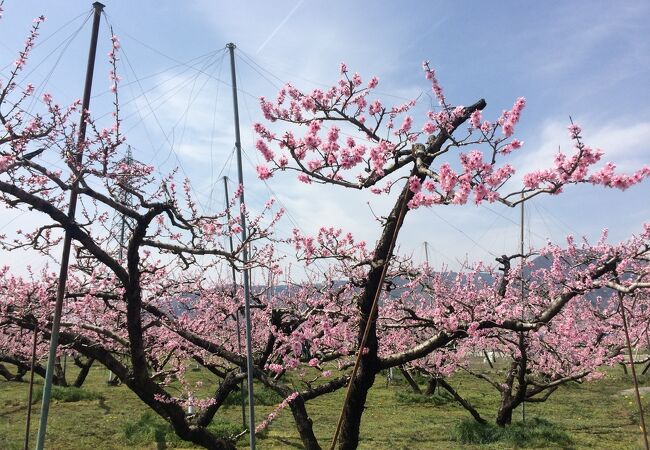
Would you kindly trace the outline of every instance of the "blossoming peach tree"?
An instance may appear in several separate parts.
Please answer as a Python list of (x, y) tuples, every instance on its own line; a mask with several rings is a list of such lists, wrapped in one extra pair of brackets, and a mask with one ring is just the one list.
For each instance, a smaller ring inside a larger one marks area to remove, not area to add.
[[(44, 18), (38, 18), (8, 77), (0, 86), (0, 199), (4, 207), (31, 214), (31, 227), (0, 236), (4, 251), (29, 250), (56, 264), (64, 230), (72, 234), (74, 256), (66, 288), (59, 354), (73, 352), (108, 368), (118, 380), (171, 425), (179, 437), (207, 448), (234, 448), (233, 440), (214, 435), (207, 427), (245, 376), (246, 359), (236, 342), (236, 318), (242, 303), (242, 291), (220, 275), (223, 268), (243, 269), (239, 254), (248, 245), (251, 257), (246, 269), (262, 266), (277, 276), (279, 269), (270, 233), (283, 212), (274, 210), (272, 201), (256, 216), (244, 209), (249, 226), (248, 241), (237, 243), (233, 251), (223, 249), (222, 241), (240, 232), (239, 214), (229, 214), (238, 195), (236, 191), (226, 210), (211, 214), (201, 213), (193, 198), (189, 181), (176, 182), (174, 174), (158, 177), (154, 168), (125, 158), (124, 138), (120, 132), (119, 81), (116, 69), (120, 41), (113, 35), (109, 61), (109, 80), (114, 98), (113, 120), (103, 129), (90, 115), (86, 120), (90, 137), (78, 143), (79, 101), (61, 108), (48, 93), (34, 100), (35, 89), (21, 79)], [(289, 405), (304, 442), (315, 440), (303, 402), (338, 388), (346, 384), (347, 376), (333, 377), (325, 369), (317, 386), (307, 380), (299, 391), (280, 376), (284, 371), (298, 368), (304, 358), (301, 343), (308, 327), (315, 323), (315, 313), (334, 293), (314, 283), (289, 289), (284, 295), (268, 295), (254, 288), (254, 317), (255, 377), (285, 398), (280, 409)], [(5, 360), (22, 363), (30, 357), (32, 335), (38, 330), (36, 356), (42, 362), (50, 338), (54, 295), (58, 280), (49, 265), (21, 276), (4, 267), (0, 274), (0, 342)], [(321, 360), (335, 359), (344, 344), (323, 332), (323, 350), (317, 354)], [(189, 382), (184, 375), (190, 364), (200, 364), (212, 375), (199, 384)], [(68, 193), (76, 192), (80, 206), (76, 217), (68, 216)], [(122, 224), (124, 238), (117, 242), (111, 223), (116, 217)], [(318, 325), (336, 330), (334, 318)], [(33, 100), (43, 110), (39, 113), (26, 107)], [(304, 365), (315, 366), (319, 360), (311, 356)], [(258, 432), (269, 425), (271, 418), (261, 422)]]
[[(244, 246), (252, 246), (253, 260), (273, 264), (272, 248), (267, 244), (254, 245), (267, 235), (280, 214), (263, 212), (257, 218), (246, 212), (251, 224), (249, 239), (226, 252), (221, 243), (224, 237), (238, 232), (238, 221), (229, 219), (227, 211), (203, 215), (194, 202), (188, 180), (178, 183), (173, 175), (158, 178), (153, 167), (125, 159), (118, 96), (116, 68), (120, 41), (114, 36), (108, 57), (114, 102), (113, 121), (104, 129), (90, 116), (85, 120), (90, 136), (79, 142), (76, 121), (80, 114), (80, 101), (61, 108), (49, 93), (35, 100), (35, 89), (22, 78), (44, 17), (36, 19), (7, 79), (0, 83), (0, 200), (4, 207), (31, 214), (30, 228), (0, 236), (4, 250), (30, 249), (44, 259), (57, 261), (64, 230), (72, 236), (75, 257), (68, 282), (60, 342), (64, 351), (71, 351), (103, 364), (150, 408), (167, 420), (182, 438), (210, 448), (232, 448), (235, 444), (208, 431), (207, 426), (222, 404), (224, 395), (236, 388), (245, 359), (230, 346), (204, 339), (199, 325), (177, 309), (186, 303), (188, 312), (220, 293), (213, 291), (193, 304), (182, 297), (206, 290), (215, 267), (224, 263), (241, 268), (240, 254)], [(50, 337), (53, 294), (57, 281), (47, 266), (24, 277), (1, 270), (0, 321), (2, 352), (24, 357), (30, 353), (31, 332), (38, 328), (37, 357)], [(186, 415), (187, 398), (179, 399), (168, 391), (172, 380), (181, 378), (190, 353), (223, 380), (204, 403), (199, 415)], [(116, 246), (111, 221), (118, 216), (126, 224), (124, 240)], [(76, 217), (67, 215), (69, 193), (75, 191), (80, 204)], [(204, 355), (219, 356), (225, 363), (215, 364)], [(222, 309), (231, 308), (230, 302), (222, 301)], [(41, 110), (27, 107), (32, 100)], [(201, 322), (216, 320), (206, 314)], [(235, 298), (230, 285), (228, 297)]]
[[(295, 172), (300, 182), (325, 184), (356, 190), (368, 189), (376, 195), (388, 194), (395, 189), (400, 190), (392, 208), (381, 222), (380, 235), (374, 247), (349, 265), (350, 271), (343, 275), (359, 288), (355, 295), (356, 339), (354, 352), (360, 352), (358, 367), (349, 383), (349, 392), (341, 416), (338, 444), (341, 449), (356, 448), (367, 394), (380, 370), (417, 361), (455, 340), (494, 328), (520, 332), (540, 329), (558, 315), (571, 300), (602, 279), (611, 279), (620, 264), (626, 265), (632, 255), (640, 254), (647, 258), (647, 226), (628, 252), (604, 257), (595, 263), (580, 266), (579, 284), (552, 292), (523, 318), (513, 303), (498, 299), (498, 317), (484, 304), (473, 304), (474, 293), (467, 308), (435, 308), (426, 320), (447, 323), (424, 329), (415, 341), (410, 341), (397, 352), (385, 354), (382, 349), (388, 341), (379, 330), (378, 321), (388, 300), (378, 308), (378, 298), (384, 284), (391, 283), (391, 271), (386, 268), (392, 262), (394, 245), (406, 215), (417, 208), (490, 202), (498, 202), (511, 207), (543, 193), (558, 194), (568, 185), (582, 183), (625, 189), (650, 176), (650, 168), (644, 167), (630, 175), (617, 173), (611, 162), (595, 169), (603, 153), (584, 144), (578, 124), (569, 125), (569, 135), (574, 145), (571, 154), (559, 152), (550, 167), (522, 175), (523, 187), (504, 193), (504, 184), (515, 175), (515, 168), (507, 163), (508, 155), (522, 148), (522, 142), (512, 137), (526, 100), (518, 98), (512, 108), (491, 121), (482, 117), (486, 102), (481, 99), (469, 106), (454, 106), (446, 98), (434, 70), (425, 62), (423, 66), (425, 78), (429, 81), (439, 106), (427, 112), (418, 128), (409, 112), (416, 106), (416, 100), (397, 106), (388, 106), (374, 95), (379, 80), (374, 76), (365, 85), (359, 73), (352, 74), (343, 63), (340, 68), (341, 79), (329, 89), (304, 92), (289, 84), (282, 88), (275, 100), (261, 99), (261, 108), (269, 124), (255, 124), (255, 130), (260, 137), (256, 145), (267, 163), (257, 168), (260, 178), (267, 179), (281, 172)], [(355, 256), (345, 251), (332, 251), (330, 242), (339, 243), (340, 232), (323, 228), (316, 239), (296, 235), (295, 244), (308, 257), (334, 257), (351, 260)], [(411, 320), (423, 319), (415, 314)]]
[[(566, 249), (551, 245), (543, 248), (535, 259), (526, 263), (522, 287), (521, 267), (516, 270), (510, 267), (510, 257), (500, 257), (503, 272), (500, 276), (491, 268), (480, 265), (457, 275), (452, 279), (441, 279), (445, 274), (422, 271), (423, 275), (410, 281), (408, 288), (425, 297), (416, 302), (394, 303), (384, 309), (405, 311), (393, 318), (392, 327), (411, 325), (418, 335), (429, 328), (447, 327), (449, 331), (458, 329), (457, 319), (469, 323), (466, 335), (447, 347), (409, 364), (411, 368), (430, 377), (430, 385), (443, 387), (480, 422), (486, 421), (444, 378), (455, 371), (466, 371), (496, 389), (502, 400), (496, 416), (497, 425), (504, 426), (510, 423), (513, 410), (524, 402), (543, 402), (563, 384), (603, 376), (597, 368), (621, 362), (626, 341), (620, 313), (623, 307), (627, 309), (628, 323), (633, 345), (644, 345), (647, 326), (647, 289), (638, 289), (639, 281), (647, 277), (647, 249), (642, 238), (615, 246), (600, 242), (596, 245), (569, 243)], [(534, 320), (544, 313), (552, 299), (569, 293), (574, 296), (553, 319), (541, 327), (524, 331), (498, 327), (487, 327), (476, 319), (499, 321), (510, 315), (525, 320)], [(624, 305), (618, 297), (622, 287), (611, 281), (613, 275), (593, 280), (586, 278), (584, 268), (589, 265), (601, 265), (614, 255), (627, 259), (625, 290), (631, 287), (636, 299)], [(419, 338), (404, 334), (399, 342), (403, 349)], [(487, 364), (491, 365), (497, 354), (500, 365), (485, 372)], [(453, 322), (445, 324), (445, 316)], [(486, 364), (479, 364), (481, 357)]]

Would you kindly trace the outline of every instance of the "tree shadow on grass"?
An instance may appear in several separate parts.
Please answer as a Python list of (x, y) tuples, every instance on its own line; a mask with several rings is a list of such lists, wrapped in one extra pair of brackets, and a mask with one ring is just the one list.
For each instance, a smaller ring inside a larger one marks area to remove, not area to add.
[(302, 444), (296, 443), (284, 438), (275, 437), (275, 438), (270, 439), (268, 440), (273, 440), (281, 444), (286, 448), (290, 448), (289, 447), (293, 448), (302, 449), (304, 448)]
[(103, 410), (104, 411), (104, 415), (106, 415), (110, 413), (111, 409), (106, 403), (104, 398), (100, 398), (98, 404), (99, 408)]

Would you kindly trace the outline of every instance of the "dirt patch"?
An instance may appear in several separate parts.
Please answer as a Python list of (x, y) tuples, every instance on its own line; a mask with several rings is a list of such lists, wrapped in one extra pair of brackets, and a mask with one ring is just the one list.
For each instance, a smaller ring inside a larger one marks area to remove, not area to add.
[[(630, 396), (635, 395), (635, 392), (633, 388), (629, 389), (628, 389), (620, 391), (619, 394), (623, 396)], [(640, 387), (639, 390), (639, 394), (644, 394), (650, 392), (650, 387)]]

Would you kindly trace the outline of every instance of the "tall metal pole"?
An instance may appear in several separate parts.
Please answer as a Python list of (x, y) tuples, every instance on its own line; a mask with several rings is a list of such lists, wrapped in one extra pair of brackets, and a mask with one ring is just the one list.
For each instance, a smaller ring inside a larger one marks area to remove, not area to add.
[(24, 442), (24, 450), (28, 450), (29, 446), (29, 437), (31, 420), (32, 404), (33, 395), (34, 377), (37, 344), (38, 326), (37, 322), (34, 327), (33, 341), (31, 359), (31, 365), (29, 386), (26, 424), (26, 428)]
[(238, 182), (242, 188), (240, 192), (240, 203), (241, 237), (243, 245), (242, 254), (244, 267), (243, 274), (245, 324), (246, 338), (247, 366), (247, 375), (249, 410), (249, 422), (250, 446), (251, 450), (255, 450), (255, 424), (253, 390), (253, 363), (251, 331), (250, 297), (249, 274), (246, 266), (248, 262), (248, 254), (246, 217), (243, 208), (245, 204), (243, 185), (243, 174), (239, 122), (236, 77), (234, 51), (235, 46), (232, 42), (226, 45), (230, 54), (234, 115), (237, 157), (238, 171)]
[[(240, 321), (240, 309), (237, 307), (236, 315), (237, 341), (238, 354), (242, 353)], [(246, 428), (246, 416), (243, 384), (243, 380), (240, 384), (242, 415), (242, 424), (243, 428)], [(224, 175), (223, 179), (224, 183), (225, 199), (228, 222), (230, 222), (231, 218), (230, 210), (228, 206), (229, 204), (229, 195), (227, 182), (228, 178)], [(235, 267), (231, 266), (233, 285), (233, 299), (236, 294), (237, 281)], [(232, 234), (229, 234), (229, 247), (231, 254), (234, 248)]]
[[(524, 316), (525, 295), (524, 276), (525, 257), (524, 254), (524, 243), (525, 235), (524, 231), (525, 221), (525, 217), (524, 202), (522, 201), (520, 211), (520, 252), (522, 260), (521, 279), (521, 300), (522, 304), (521, 317), (523, 322)], [(522, 422), (525, 423), (525, 391), (524, 392), (524, 400), (522, 403)], [(523, 389), (526, 390), (526, 386), (524, 385)], [(523, 192), (522, 194), (522, 199), (523, 201)]]
[[(51, 332), (50, 345), (44, 386), (40, 420), (37, 441), (37, 450), (42, 450), (44, 446), (52, 386), (53, 375), (59, 336), (59, 331), (66, 285), (68, 274), (68, 269), (72, 237), (70, 233), (66, 228), (62, 253), (59, 279), (57, 289), (57, 293)], [(83, 160), (83, 150), (87, 125), (86, 122), (90, 99), (100, 20), (104, 5), (98, 2), (93, 3), (94, 15), (90, 47), (89, 51), (85, 83), (76, 153), (74, 163), (79, 167)], [(76, 188), (79, 180), (75, 179), (71, 190), (69, 203), (68, 218), (74, 221), (76, 210), (78, 194)]]

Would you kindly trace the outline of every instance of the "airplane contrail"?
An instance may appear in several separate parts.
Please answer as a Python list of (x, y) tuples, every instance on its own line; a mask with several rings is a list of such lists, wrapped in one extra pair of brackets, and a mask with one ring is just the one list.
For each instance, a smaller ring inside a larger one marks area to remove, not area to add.
[(282, 21), (259, 47), (256, 52), (256, 55), (259, 54), (270, 41), (291, 17), (304, 1), (305, 0), (300, 0)]

